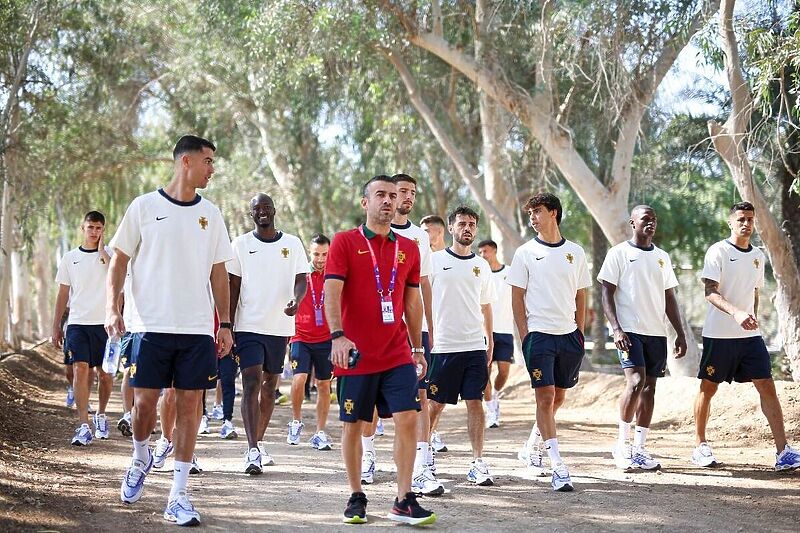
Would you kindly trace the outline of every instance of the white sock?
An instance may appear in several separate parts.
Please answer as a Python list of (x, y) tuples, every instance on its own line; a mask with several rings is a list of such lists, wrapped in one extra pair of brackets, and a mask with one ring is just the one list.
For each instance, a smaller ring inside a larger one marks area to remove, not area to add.
[(176, 460), (174, 461), (173, 480), (172, 486), (169, 497), (170, 501), (176, 498), (180, 492), (186, 492), (187, 488), (188, 478), (191, 467), (191, 462), (181, 462)]
[(133, 438), (133, 459), (141, 462), (143, 466), (146, 465), (149, 459), (149, 440), (141, 441), (137, 441)]
[(541, 439), (541, 435), (536, 424), (535, 423), (531, 431), (528, 441), (528, 446), (534, 446), (537, 440)]
[(432, 465), (434, 460), (434, 452), (432, 446), (428, 445), (427, 444), (426, 451), (426, 456), (425, 463), (428, 465)]
[(427, 464), (428, 446), (428, 442), (417, 442), (415, 461), (414, 466), (414, 471), (421, 467)]
[(634, 441), (634, 447), (639, 448), (643, 448), (645, 444), (646, 438), (649, 431), (649, 428), (638, 426), (635, 426)]
[(620, 446), (624, 446), (628, 443), (630, 427), (630, 423), (623, 421), (625, 420), (620, 420), (619, 425), (618, 442)]
[(374, 443), (374, 435), (368, 437), (361, 437), (362, 445), (362, 454), (369, 451), (375, 454)]
[(491, 394), (491, 400), (494, 401), (495, 401), (499, 400), (498, 396), (500, 391), (497, 390), (493, 388)]
[(560, 456), (558, 448), (558, 443), (557, 438), (552, 438), (544, 441), (545, 449), (546, 449), (551, 463), (551, 467), (563, 462)]

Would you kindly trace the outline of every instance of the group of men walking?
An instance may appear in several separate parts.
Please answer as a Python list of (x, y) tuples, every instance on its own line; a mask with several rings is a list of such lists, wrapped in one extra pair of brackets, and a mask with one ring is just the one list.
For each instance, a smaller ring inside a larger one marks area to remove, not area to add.
[[(535, 195), (523, 206), (537, 237), (518, 248), (509, 267), (499, 261), (494, 241), (476, 242), (480, 215), (465, 205), (452, 210), (445, 221), (434, 214), (416, 226), (408, 219), (416, 198), (416, 179), (405, 174), (375, 176), (364, 185), (361, 202), (366, 222), (333, 238), (315, 233), (306, 249), (300, 239), (275, 228), (276, 205), (269, 196), (257, 193), (248, 206), (255, 229), (230, 241), (220, 210), (196, 192), (206, 187), (214, 171), (214, 144), (197, 136), (183, 136), (173, 149), (174, 177), (165, 187), (133, 199), (107, 248), (102, 237), (106, 219), (98, 212), (87, 213), (82, 225), (83, 245), (65, 255), (59, 266), (53, 344), (63, 346), (79, 422), (72, 444), (88, 445), (94, 438), (87, 418), (91, 368), (96, 370), (100, 390), (94, 437), (108, 439), (107, 405), (113, 377), (99, 369), (106, 340), (122, 337), (125, 354), (123, 394), (126, 413), (117, 426), (133, 439), (133, 458), (120, 486), (121, 501), (133, 504), (141, 498), (148, 473), (174, 454), (173, 483), (163, 517), (180, 525), (199, 525), (201, 517), (187, 496), (188, 474), (199, 469), (193, 450), (205, 407), (204, 391), (222, 380), (223, 436), (235, 436), (232, 419), (235, 374), (240, 368), (242, 383), (241, 413), (247, 441), (243, 471), (254, 476), (273, 461), (263, 442), (275, 405), (274, 396), (290, 342), (292, 418), (287, 429), (287, 444), (299, 445), (304, 427), (300, 405), (313, 372), (317, 389), (316, 428), (309, 443), (319, 451), (333, 448), (326, 426), (334, 374), (342, 429), (341, 450), (351, 494), (342, 517), (347, 524), (367, 522), (365, 486), (373, 482), (377, 459), (373, 442), (380, 419), (393, 419), (398, 492), (387, 517), (413, 526), (433, 523), (437, 515), (419, 505), (417, 495), (437, 496), (446, 492), (436, 477), (435, 453), (446, 448), (436, 428), (446, 405), (465, 401), (472, 460), (465, 466), (466, 480), (480, 486), (495, 484), (483, 452), (485, 428), (500, 425), (499, 395), (508, 377), (517, 331), (536, 400), (536, 421), (518, 456), (535, 475), (546, 475), (546, 454), (554, 491), (571, 491), (575, 487), (559, 450), (556, 417), (568, 390), (577, 384), (584, 351), (586, 293), (592, 282), (583, 248), (560, 234), (562, 208), (559, 199), (548, 192)], [(598, 272), (606, 314), (627, 382), (620, 401), (619, 437), (612, 454), (618, 468), (649, 470), (661, 468), (645, 446), (652, 416), (657, 379), (665, 375), (667, 356), (666, 316), (677, 333), (673, 354), (681, 358), (688, 348), (673, 289), (678, 285), (668, 254), (653, 244), (658, 218), (650, 206), (636, 206), (630, 215), (631, 239), (612, 248)], [(753, 381), (776, 442), (776, 470), (800, 468), (800, 454), (787, 444), (780, 405), (771, 376), (769, 356), (757, 325), (758, 290), (764, 283), (765, 256), (750, 243), (756, 217), (752, 204), (734, 204), (729, 217), (731, 236), (709, 248), (702, 273), (709, 308), (704, 330), (700, 391), (694, 407), (698, 442), (691, 461), (703, 468), (717, 464), (705, 433), (711, 399), (721, 381)], [(162, 435), (154, 451), (149, 446), (160, 396)], [(65, 334), (60, 320), (69, 307)]]

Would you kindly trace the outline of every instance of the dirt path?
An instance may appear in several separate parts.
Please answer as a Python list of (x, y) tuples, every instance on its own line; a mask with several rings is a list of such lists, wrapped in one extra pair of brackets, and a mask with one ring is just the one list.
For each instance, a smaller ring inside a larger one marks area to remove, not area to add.
[[(699, 530), (736, 531), (762, 530), (796, 532), (800, 521), (800, 472), (781, 476), (772, 471), (773, 454), (765, 419), (760, 415), (752, 386), (724, 386), (713, 404), (711, 432), (715, 440), (715, 454), (726, 466), (713, 470), (700, 470), (687, 463), (693, 446), (690, 407), (697, 384), (693, 379), (669, 378), (659, 381), (656, 415), (649, 446), (665, 467), (662, 473), (624, 474), (614, 469), (609, 451), (616, 434), (616, 402), (622, 381), (618, 376), (585, 373), (559, 416), (561, 450), (571, 470), (577, 491), (567, 494), (551, 492), (548, 478), (526, 479), (515, 453), (529, 432), (533, 413), (532, 393), (523, 371), (518, 370), (502, 403), (502, 428), (487, 431), (486, 457), (497, 484), (489, 488), (471, 486), (464, 480), (469, 458), (463, 407), (446, 408), (442, 432), (451, 451), (437, 457), (439, 476), (451, 493), (422, 501), (436, 511), (440, 521), (431, 529), (459, 531), (621, 531)], [(84, 449), (68, 446), (74, 428), (71, 412), (63, 406), (63, 381), (55, 354), (13, 356), (0, 364), (0, 531), (85, 530), (125, 532), (173, 529), (160, 518), (171, 481), (171, 468), (148, 476), (144, 498), (131, 507), (119, 503), (119, 482), (130, 457), (130, 442), (114, 431), (112, 438)], [(307, 446), (291, 447), (284, 443), (289, 407), (277, 407), (267, 441), (277, 464), (255, 479), (241, 473), (245, 440), (222, 441), (214, 434), (199, 438), (198, 455), (205, 472), (189, 480), (193, 499), (208, 530), (258, 531), (309, 528), (327, 531), (353, 529), (340, 524), (340, 514), (348, 495), (338, 452), (319, 452)], [(395, 526), (384, 518), (394, 494), (391, 460), (392, 425), (388, 422), (386, 436), (376, 439), (380, 465), (375, 485), (368, 487), (370, 523), (377, 527)], [(800, 444), (800, 384), (779, 383), (790, 440)], [(307, 409), (304, 440), (311, 436), (311, 408)], [(119, 395), (115, 392), (110, 410), (114, 417), (119, 413)], [(330, 431), (335, 440), (340, 434), (337, 421), (331, 423)]]

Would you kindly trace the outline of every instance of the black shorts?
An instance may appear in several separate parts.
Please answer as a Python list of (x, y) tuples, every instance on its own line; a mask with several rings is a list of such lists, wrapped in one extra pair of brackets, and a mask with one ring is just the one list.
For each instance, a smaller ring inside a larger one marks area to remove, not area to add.
[(70, 365), (76, 362), (86, 362), (90, 368), (101, 366), (108, 337), (103, 325), (88, 325), (72, 324), (67, 327), (64, 343), (65, 352)]
[(267, 335), (247, 332), (236, 332), (234, 350), (238, 360), (240, 368), (244, 369), (261, 364), (263, 371), (273, 375), (281, 374), (283, 370), (288, 342), (288, 337)]
[(389, 418), (395, 413), (409, 411), (420, 411), (420, 406), (417, 395), (418, 390), (415, 364), (405, 364), (379, 373), (370, 374), (339, 376), (337, 380), (337, 395), (340, 408), (339, 416), (341, 421), (353, 423), (360, 420), (369, 422), (373, 420), (374, 411), (377, 407), (379, 418)]
[(664, 377), (666, 372), (667, 364), (667, 338), (663, 336), (652, 336), (626, 332), (631, 344), (630, 352), (617, 351), (620, 362), (623, 369), (636, 367), (645, 368), (646, 376), (651, 377)]
[(200, 334), (178, 334), (146, 332), (148, 333), (132, 333), (132, 362), (129, 369), (130, 385), (137, 388), (160, 389), (173, 387), (184, 390), (200, 390), (208, 388), (209, 383), (217, 383), (217, 361), (215, 340), (212, 336)]
[(132, 362), (132, 348), (133, 344), (132, 339), (132, 333), (126, 332), (121, 339), (120, 344), (120, 353), (121, 351), (120, 363), (123, 369), (127, 370), (130, 366)]
[(493, 355), (493, 362), (503, 362), (514, 363), (514, 341), (513, 334), (493, 333), (493, 340), (494, 344)]
[(553, 386), (564, 389), (573, 387), (577, 384), (579, 377), (579, 371), (584, 355), (584, 338), (581, 331), (577, 329), (571, 333), (560, 335), (556, 335), (538, 332), (529, 332), (523, 341), (522, 347), (527, 369), (531, 377), (531, 383), (533, 388), (548, 386)]
[(703, 352), (699, 370), (698, 378), (718, 383), (725, 381), (729, 383), (734, 380), (741, 383), (751, 381), (755, 379), (766, 379), (771, 378), (771, 360), (762, 336), (755, 336), (746, 338), (722, 339), (703, 337)]
[(483, 394), (489, 379), (487, 363), (487, 354), (485, 350), (478, 350), (474, 351), (440, 354), (434, 353), (429, 373), (428, 398), (439, 403), (457, 404), (459, 397), (464, 400), (479, 400), (483, 398)]
[(430, 375), (431, 357), (429, 332), (422, 332), (421, 336), (422, 340), (422, 346), (424, 350), (424, 356), (427, 364), (428, 370), (425, 375), (420, 377), (418, 381), (418, 386), (419, 390), (428, 390), (428, 379)]
[(290, 349), (291, 367), (294, 375), (303, 373), (310, 374), (313, 367), (317, 380), (330, 380), (332, 375), (333, 366), (329, 358), (331, 353), (332, 341), (328, 340), (320, 343), (308, 343), (300, 341), (293, 342)]

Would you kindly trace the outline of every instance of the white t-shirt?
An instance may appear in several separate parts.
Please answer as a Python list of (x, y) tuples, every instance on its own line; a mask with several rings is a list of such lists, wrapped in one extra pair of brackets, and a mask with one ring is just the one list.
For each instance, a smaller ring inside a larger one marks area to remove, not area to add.
[[(426, 231), (415, 225), (410, 220), (405, 226), (391, 224), (392, 232), (415, 241), (419, 248), (420, 254), (420, 277), (430, 276), (431, 270), (431, 253), (429, 237)], [(428, 325), (423, 312), (422, 328), (421, 332), (429, 332)], [(420, 287), (420, 298), (424, 305), (423, 295)]]
[(493, 332), (500, 334), (513, 334), (514, 326), (513, 312), (511, 298), (512, 288), (507, 282), (509, 267), (503, 264), (500, 269), (491, 273), (491, 279), (496, 300), (492, 305), (493, 325)]
[[(719, 291), (723, 298), (738, 308), (752, 314), (754, 313), (754, 293), (756, 288), (763, 288), (765, 279), (764, 274), (766, 259), (761, 250), (751, 245), (749, 251), (737, 247), (727, 240), (722, 240), (712, 245), (706, 253), (701, 278), (719, 282)], [(762, 335), (760, 330), (745, 330), (729, 315), (709, 303), (702, 336), (712, 338), (744, 338)]]
[[(56, 282), (70, 287), (68, 304), (69, 312), (67, 324), (92, 325), (101, 325), (105, 323), (106, 287), (106, 277), (109, 265), (102, 261), (97, 250), (89, 251), (79, 247), (65, 253), (59, 264), (56, 276)], [(106, 246), (106, 252), (111, 256), (111, 249)]]
[(295, 318), (284, 313), (284, 308), (294, 297), (295, 275), (309, 273), (309, 265), (304, 246), (299, 238), (293, 235), (278, 232), (275, 238), (267, 241), (259, 239), (253, 231), (233, 239), (233, 259), (227, 263), (228, 273), (241, 277), (241, 286), (235, 321), (235, 331), (277, 336), (293, 336), (295, 332)]
[(665, 251), (653, 245), (648, 249), (642, 249), (626, 241), (611, 248), (608, 252), (597, 276), (597, 280), (609, 282), (617, 287), (614, 296), (618, 320), (624, 332), (663, 337), (667, 335), (665, 310), (666, 304), (665, 291), (678, 285), (669, 256)]
[(536, 237), (516, 250), (507, 278), (509, 284), (526, 290), (525, 302), (528, 330), (555, 335), (562, 335), (573, 332), (577, 327), (575, 320), (576, 305), (575, 300), (578, 290), (592, 286), (583, 248), (574, 242), (564, 239), (558, 244), (545, 243)]
[(486, 260), (474, 254), (467, 256), (458, 256), (448, 248), (431, 254), (431, 274), (432, 298), (435, 332), (433, 353), (465, 352), (486, 349), (481, 305), (492, 304), (495, 298), (491, 281), (491, 270)]
[(125, 301), (130, 317), (126, 327), (131, 332), (153, 332), (179, 334), (204, 334), (213, 336), (214, 318), (214, 304), (210, 286), (211, 266), (230, 260), (232, 253), (228, 233), (220, 211), (215, 205), (198, 195), (190, 202), (180, 202), (169, 197), (160, 189), (135, 198), (128, 208), (110, 245), (131, 257), (130, 298)]

